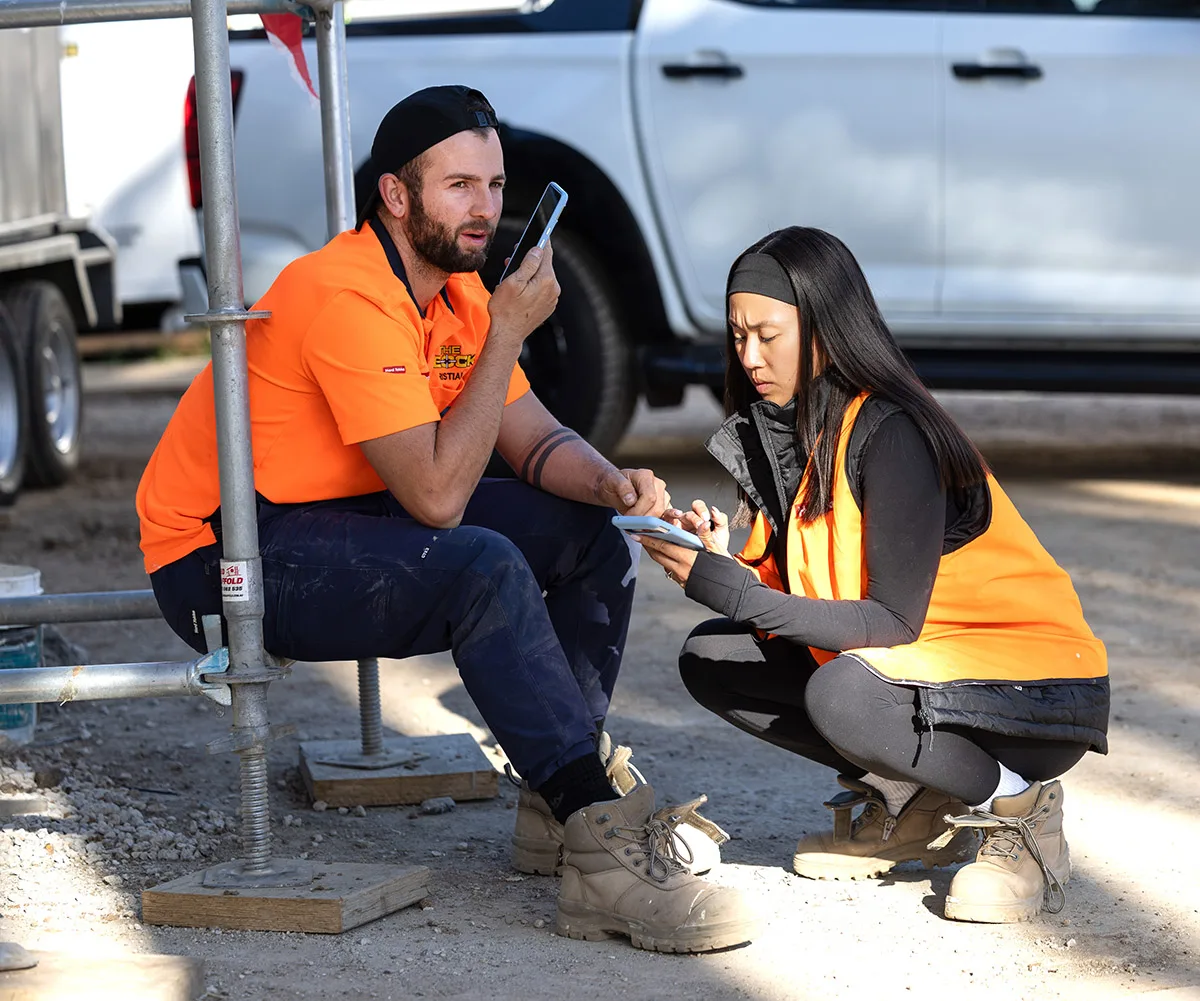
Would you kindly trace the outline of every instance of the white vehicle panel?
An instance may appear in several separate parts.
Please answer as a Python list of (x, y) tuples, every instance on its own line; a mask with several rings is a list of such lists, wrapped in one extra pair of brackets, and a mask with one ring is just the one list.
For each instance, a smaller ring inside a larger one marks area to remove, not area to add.
[(92, 217), (117, 243), (116, 285), (120, 302), (178, 301), (181, 291), (176, 261), (199, 253), (200, 239), (190, 203), (183, 152), (183, 117), (185, 94), (193, 69), (193, 46), (190, 20), (159, 20), (70, 25), (60, 29), (61, 40), (70, 56), (61, 62), (64, 151), (69, 205), (72, 215)]
[[(1200, 203), (1195, 194), (1200, 153), (1200, 19), (1114, 17), (1081, 13), (1058, 16), (947, 14), (945, 33), (946, 139), (946, 261), (942, 305), (947, 324), (986, 318), (1002, 330), (1004, 321), (1029, 330), (1029, 320), (1042, 318), (1077, 336), (1124, 336), (1140, 326), (1193, 338), (1200, 315)], [(953, 64), (1024, 64), (1042, 73), (1041, 77), (956, 79)]]
[[(616, 186), (640, 225), (660, 277), (668, 271), (637, 158), (628, 87), (631, 37), (628, 33), (584, 32), (577, 33), (354, 37), (347, 46), (352, 144), (356, 168), (366, 159), (378, 123), (395, 102), (421, 87), (460, 82), (483, 91), (505, 124), (557, 139), (592, 160)], [(289, 76), (287, 61), (261, 41), (239, 41), (231, 47), (231, 65), (246, 70), (241, 110), (237, 123), (239, 206), (244, 243), (267, 255), (246, 276), (246, 295), (250, 301), (261, 295), (288, 259), (323, 245), (326, 239), (319, 113), (315, 104)], [(677, 333), (695, 333), (669, 280), (660, 282), (670, 323)], [(316, 45), (305, 43), (305, 54), (315, 77)], [(256, 160), (269, 149), (274, 164), (269, 170)], [(586, 199), (587, 192), (570, 192), (573, 199)], [(570, 207), (562, 223), (570, 228)], [(555, 85), (568, 77), (570, 86)]]
[[(817, 226), (843, 239), (859, 259), (886, 314), (932, 315), (936, 309), (940, 260), (940, 90), (943, 83), (938, 57), (939, 14), (922, 12), (846, 11), (746, 4), (730, 0), (647, 0), (638, 30), (636, 94), (639, 126), (650, 182), (685, 299), (698, 324), (723, 329), (725, 280), (733, 257), (758, 238), (786, 225)], [(679, 65), (723, 63), (745, 71), (739, 78), (679, 77)]]

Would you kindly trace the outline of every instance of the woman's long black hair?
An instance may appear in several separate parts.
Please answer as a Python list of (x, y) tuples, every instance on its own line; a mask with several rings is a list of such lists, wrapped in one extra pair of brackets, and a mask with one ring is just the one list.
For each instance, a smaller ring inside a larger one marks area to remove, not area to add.
[[(985, 480), (987, 467), (980, 453), (924, 386), (889, 332), (860, 266), (848, 248), (838, 238), (815, 228), (789, 227), (770, 234), (746, 250), (731, 267), (730, 280), (742, 258), (751, 254), (767, 254), (780, 264), (790, 280), (798, 306), (801, 344), (797, 402), (797, 433), (804, 456), (810, 456), (809, 475), (801, 502), (804, 522), (810, 522), (831, 511), (834, 465), (846, 407), (863, 391), (896, 403), (908, 414), (929, 443), (945, 489), (960, 492)], [(727, 318), (725, 405), (726, 415), (747, 411), (760, 397), (738, 359)], [(814, 360), (819, 356), (824, 363), (819, 376), (830, 385), (822, 407), (820, 394), (809, 392), (814, 380)], [(741, 493), (742, 504), (753, 509), (750, 499)]]

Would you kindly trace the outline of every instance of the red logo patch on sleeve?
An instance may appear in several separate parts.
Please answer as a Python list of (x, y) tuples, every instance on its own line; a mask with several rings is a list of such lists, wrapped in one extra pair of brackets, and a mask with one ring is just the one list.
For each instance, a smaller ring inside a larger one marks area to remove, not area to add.
[(387, 366), (383, 367), (382, 372), (389, 374), (406, 374), (406, 366), (402, 365), (394, 365), (392, 366)]

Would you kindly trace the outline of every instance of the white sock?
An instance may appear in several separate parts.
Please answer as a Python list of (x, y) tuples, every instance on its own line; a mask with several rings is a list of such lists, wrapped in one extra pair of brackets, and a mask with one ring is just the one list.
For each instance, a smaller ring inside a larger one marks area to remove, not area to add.
[(916, 783), (885, 779), (872, 773), (868, 773), (859, 780), (875, 789), (884, 797), (889, 814), (897, 817), (908, 800), (922, 787)]
[(982, 803), (976, 805), (971, 808), (991, 812), (996, 798), (1011, 796), (1024, 792), (1031, 785), (1028, 781), (999, 762), (1000, 776), (998, 785), (990, 797)]

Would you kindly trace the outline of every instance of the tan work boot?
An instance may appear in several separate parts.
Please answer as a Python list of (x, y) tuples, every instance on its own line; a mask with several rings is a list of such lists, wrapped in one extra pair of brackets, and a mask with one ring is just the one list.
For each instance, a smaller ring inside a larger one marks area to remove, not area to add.
[(563, 832), (563, 825), (558, 822), (543, 797), (522, 780), (520, 784), (514, 832), (512, 836), (512, 865), (518, 872), (546, 875), (561, 875)]
[(1058, 780), (1045, 783), (1036, 782), (1019, 795), (995, 798), (991, 812), (975, 810), (964, 816), (948, 818), (956, 828), (981, 828), (987, 833), (974, 862), (962, 868), (952, 879), (945, 905), (945, 917), (956, 920), (989, 923), (1005, 923), (1031, 920), (1044, 908), (1051, 913), (1059, 913), (1065, 904), (1064, 884), (1068, 881), (1071, 869), (1068, 845), (1062, 831), (1063, 790)]
[[(703, 875), (720, 863), (720, 846), (729, 840), (729, 835), (719, 826), (699, 813), (699, 807), (707, 803), (707, 796), (702, 796), (683, 805), (663, 808), (655, 816), (667, 822), (687, 847), (687, 865), (692, 874)], [(608, 732), (602, 732), (598, 745), (598, 752), (605, 767), (607, 775), (615, 790), (624, 797), (640, 784), (646, 784), (645, 777), (630, 763), (632, 749), (624, 745), (613, 746)]]
[[(562, 850), (562, 825), (557, 822), (545, 799), (521, 780), (515, 826), (512, 838), (512, 864), (518, 872), (561, 876)], [(663, 808), (656, 816), (668, 823), (687, 847), (682, 860), (694, 874), (705, 874), (720, 862), (719, 845), (729, 840), (729, 835), (717, 825), (700, 814), (697, 809), (708, 800), (703, 796), (683, 805)], [(640, 772), (630, 764), (632, 749), (623, 745), (614, 746), (607, 732), (601, 734), (598, 752), (613, 790), (624, 796), (646, 782)]]
[[(965, 805), (936, 790), (922, 787), (895, 816), (889, 814), (885, 800), (879, 792), (865, 783), (840, 775), (837, 780), (847, 791), (823, 804), (834, 812), (834, 832), (809, 835), (799, 840), (793, 859), (793, 870), (799, 875), (816, 879), (865, 879), (885, 873), (902, 862), (919, 860), (928, 868), (952, 864), (962, 860), (971, 845), (956, 829), (947, 843), (937, 848), (930, 847), (930, 841), (948, 829), (944, 814), (965, 810)], [(859, 806), (864, 807), (859, 816), (851, 818), (852, 811)]]
[(571, 815), (564, 827), (564, 870), (558, 898), (556, 932), (575, 939), (599, 940), (618, 935), (628, 936), (635, 947), (663, 952), (704, 952), (746, 943), (753, 938), (757, 925), (738, 890), (710, 885), (689, 872), (679, 858), (679, 841), (667, 823), (654, 815), (654, 792), (644, 783), (619, 800), (594, 804)]

